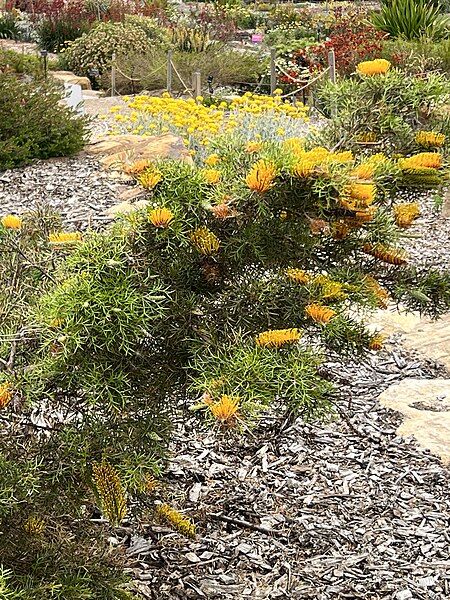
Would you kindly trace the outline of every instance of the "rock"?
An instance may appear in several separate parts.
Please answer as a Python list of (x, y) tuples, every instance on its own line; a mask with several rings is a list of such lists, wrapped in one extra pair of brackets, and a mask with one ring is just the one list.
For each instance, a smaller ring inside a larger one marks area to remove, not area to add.
[(49, 71), (49, 74), (59, 81), (70, 84), (79, 85), (82, 90), (91, 90), (91, 85), (90, 81), (88, 77), (83, 77), (75, 75), (73, 72), (67, 71)]
[(444, 194), (444, 200), (441, 212), (441, 217), (446, 218), (450, 218), (450, 189), (447, 189)]
[(145, 191), (142, 187), (138, 186), (134, 186), (132, 187), (128, 187), (123, 191), (119, 194), (118, 198), (123, 201), (131, 201), (137, 198), (145, 193)]
[(450, 371), (450, 314), (448, 314), (438, 320), (434, 321), (427, 319), (422, 320), (409, 332), (404, 335), (403, 343), (407, 348), (416, 350), (430, 358), (444, 364), (446, 368)]
[(124, 164), (128, 164), (140, 160), (152, 160), (168, 158), (174, 159), (178, 159), (191, 164), (193, 162), (188, 150), (180, 137), (172, 134), (167, 134), (156, 136), (144, 136), (129, 134), (122, 134), (118, 135), (104, 137), (87, 147), (86, 151), (90, 154), (101, 156), (100, 161), (106, 168), (110, 168), (121, 169)]
[(384, 334), (389, 335), (400, 332), (405, 333), (413, 331), (421, 322), (421, 318), (419, 314), (414, 312), (399, 311), (395, 306), (386, 310), (378, 310), (371, 316), (369, 326), (372, 330), (382, 331)]
[(379, 402), (388, 408), (398, 411), (407, 418), (397, 430), (397, 434), (402, 437), (414, 436), (421, 447), (428, 449), (434, 454), (440, 457), (445, 464), (450, 464), (450, 379), (405, 379), (398, 384), (392, 385), (379, 396)]

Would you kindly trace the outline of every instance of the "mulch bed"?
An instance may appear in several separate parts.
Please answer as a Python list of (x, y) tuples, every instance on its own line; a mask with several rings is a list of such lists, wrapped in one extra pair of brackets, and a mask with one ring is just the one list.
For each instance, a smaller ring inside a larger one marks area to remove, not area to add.
[(196, 418), (183, 415), (176, 428), (172, 451), (174, 456), (166, 476), (172, 504), (197, 521), (198, 539), (192, 542), (162, 527), (143, 528), (141, 534), (133, 536), (127, 552), (141, 597), (163, 600), (189, 598), (280, 598), (333, 600), (350, 599), (443, 600), (450, 595), (449, 523), (450, 503), (448, 471), (435, 457), (417, 447), (415, 441), (398, 439), (395, 432), (401, 418), (380, 406), (376, 398), (386, 387), (406, 377), (432, 378), (446, 375), (438, 365), (418, 359), (394, 344), (391, 351), (371, 356), (369, 361), (344, 364), (337, 359), (323, 366), (340, 388), (342, 399), (337, 402), (335, 418), (327, 423), (287, 422), (275, 414), (267, 415), (255, 429), (244, 434), (203, 429)]

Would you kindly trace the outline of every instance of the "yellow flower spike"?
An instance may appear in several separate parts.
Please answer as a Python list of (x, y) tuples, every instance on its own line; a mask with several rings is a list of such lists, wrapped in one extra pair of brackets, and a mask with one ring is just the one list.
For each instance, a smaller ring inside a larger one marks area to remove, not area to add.
[(49, 234), (49, 244), (60, 245), (76, 243), (82, 240), (82, 234), (79, 232), (57, 232)]
[(270, 330), (261, 333), (257, 336), (256, 341), (257, 346), (269, 348), (280, 348), (285, 345), (297, 342), (301, 336), (301, 332), (296, 328), (290, 328), (292, 329)]
[(372, 183), (354, 183), (349, 186), (347, 191), (351, 198), (360, 202), (367, 206), (374, 202), (375, 198), (376, 190), (376, 186)]
[(2, 383), (4, 384), (0, 384), (0, 409), (4, 408), (8, 405), (12, 398), (12, 389), (10, 384), (8, 383)]
[(195, 539), (196, 535), (196, 529), (192, 521), (184, 516), (179, 512), (167, 504), (164, 503), (156, 506), (156, 512), (159, 518), (178, 532), (188, 538)]
[(351, 171), (351, 176), (357, 179), (363, 180), (367, 181), (372, 179), (375, 173), (377, 165), (367, 161), (362, 163), (356, 167)]
[(250, 190), (263, 194), (273, 187), (275, 178), (277, 173), (274, 165), (270, 162), (263, 160), (261, 160), (254, 164), (246, 178), (246, 183)]
[(170, 209), (163, 207), (153, 209), (149, 212), (148, 219), (155, 227), (160, 228), (167, 228), (170, 224), (174, 217), (174, 215)]
[(21, 229), (22, 225), (22, 219), (19, 217), (15, 215), (10, 214), (5, 216), (1, 218), (1, 223), (4, 227), (8, 229), (12, 229), (16, 230)]
[(320, 275), (315, 276), (312, 282), (322, 287), (321, 294), (323, 299), (332, 300), (341, 300), (346, 298), (347, 296), (343, 289), (343, 284), (339, 282), (335, 281), (331, 279), (326, 275)]
[(205, 162), (206, 165), (211, 166), (215, 166), (220, 162), (220, 158), (218, 154), (212, 154), (206, 158), (204, 162)]
[(313, 320), (318, 323), (322, 324), (326, 324), (337, 314), (334, 310), (328, 307), (315, 303), (305, 306), (305, 311), (308, 316)]
[(363, 252), (376, 258), (382, 262), (394, 265), (402, 265), (407, 263), (407, 255), (405, 251), (401, 249), (390, 248), (385, 246), (381, 244), (372, 244), (366, 243), (363, 247)]
[(250, 154), (253, 153), (257, 153), (262, 149), (263, 145), (261, 142), (251, 141), (246, 144), (245, 151)]
[(365, 283), (367, 290), (375, 296), (377, 300), (379, 307), (385, 309), (388, 307), (389, 298), (389, 294), (387, 290), (381, 286), (377, 280), (371, 276), (365, 276)]
[(426, 131), (420, 130), (416, 135), (415, 140), (417, 144), (426, 148), (437, 148), (442, 147), (445, 143), (446, 137), (444, 134), (431, 131)]
[(382, 349), (384, 344), (385, 338), (386, 337), (380, 334), (375, 334), (372, 338), (369, 343), (369, 346), (368, 346), (370, 350), (378, 351)]
[(158, 183), (162, 180), (162, 173), (158, 170), (152, 167), (143, 171), (138, 177), (137, 180), (145, 189), (151, 190), (155, 188)]
[(377, 138), (376, 134), (373, 132), (366, 132), (359, 134), (357, 137), (357, 141), (363, 143), (372, 143), (376, 142)]
[(356, 69), (359, 74), (366, 76), (371, 76), (381, 74), (386, 74), (391, 67), (391, 63), (384, 59), (377, 59), (373, 60), (360, 62), (357, 66)]
[(214, 254), (217, 252), (220, 246), (220, 241), (214, 233), (205, 227), (201, 227), (196, 229), (195, 231), (191, 233), (191, 241), (197, 251), (206, 256)]
[(221, 178), (221, 172), (215, 169), (203, 169), (202, 172), (205, 181), (209, 184), (214, 185), (220, 182)]
[(100, 507), (104, 515), (114, 527), (124, 519), (127, 509), (127, 502), (125, 492), (116, 469), (106, 461), (101, 463), (94, 463), (92, 470), (92, 478), (101, 505)]
[(34, 535), (38, 536), (42, 534), (45, 530), (45, 521), (41, 518), (37, 516), (31, 516), (24, 522), (23, 527), (24, 531), (30, 535)]
[(218, 421), (223, 425), (230, 426), (234, 426), (237, 422), (239, 414), (239, 406), (240, 398), (227, 395), (222, 395), (219, 401), (214, 403), (209, 403), (209, 409), (214, 417)]
[(293, 174), (297, 177), (301, 179), (306, 178), (312, 175), (315, 171), (316, 163), (312, 161), (306, 160), (302, 160), (295, 164), (293, 168)]
[(399, 161), (399, 165), (401, 169), (416, 169), (427, 168), (438, 169), (442, 167), (442, 155), (437, 152), (423, 152), (425, 153), (420, 153)]
[(406, 228), (410, 226), (416, 218), (417, 219), (420, 215), (420, 208), (417, 202), (411, 203), (406, 203), (395, 205), (393, 211), (396, 222), (399, 227)]
[(286, 271), (286, 275), (292, 280), (303, 285), (309, 283), (311, 279), (310, 275), (308, 273), (301, 269), (295, 268), (288, 268)]

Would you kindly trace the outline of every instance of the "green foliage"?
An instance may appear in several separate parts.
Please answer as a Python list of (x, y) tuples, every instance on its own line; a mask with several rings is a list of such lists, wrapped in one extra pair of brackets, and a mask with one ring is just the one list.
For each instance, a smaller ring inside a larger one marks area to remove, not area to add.
[(239, 337), (230, 340), (227, 345), (220, 346), (214, 349), (208, 348), (206, 352), (202, 349), (195, 357), (191, 365), (193, 384), (191, 390), (209, 394), (213, 397), (219, 397), (224, 394), (243, 398), (242, 410), (250, 416), (273, 404), (275, 397), (283, 404), (289, 413), (300, 415), (306, 419), (321, 417), (330, 411), (333, 386), (318, 375), (317, 369), (321, 361), (319, 356), (306, 349), (296, 346), (281, 351), (256, 347), (253, 341), (246, 341)]
[[(37, 56), (18, 52), (11, 50), (6, 50), (0, 49), (0, 72), (11, 72), (19, 74), (24, 74), (31, 75), (36, 78), (41, 78), (43, 75), (43, 63), (41, 58)], [(54, 69), (57, 65), (56, 61), (49, 61), (48, 65), (49, 69)]]
[(410, 152), (416, 148), (415, 135), (418, 130), (431, 130), (445, 134), (450, 133), (450, 121), (444, 110), (435, 107), (447, 104), (450, 96), (450, 87), (448, 81), (444, 76), (430, 72), (421, 77), (406, 74), (398, 69), (392, 69), (385, 74), (371, 77), (356, 76), (338, 81), (336, 85), (326, 82), (317, 90), (317, 105), (329, 116), (336, 110), (336, 116), (324, 133), (325, 142), (333, 145), (339, 142), (345, 147), (357, 150), (361, 148), (361, 137), (369, 133), (373, 134), (376, 143), (367, 147), (376, 152), (385, 150), (397, 152)]
[(382, 4), (380, 12), (373, 15), (372, 20), (373, 24), (379, 29), (388, 33), (395, 38), (400, 37), (408, 40), (415, 39), (425, 36), (431, 39), (437, 40), (449, 36), (450, 21), (448, 16), (440, 14), (440, 8), (425, 0), (388, 0)]
[(20, 34), (19, 30), (17, 26), (16, 20), (11, 12), (5, 12), (0, 15), (0, 39), (5, 38), (14, 39), (18, 39)]
[[(193, 72), (200, 71), (205, 78), (212, 74), (214, 87), (219, 86), (233, 86), (242, 83), (258, 83), (266, 69), (267, 60), (258, 53), (250, 52), (238, 52), (221, 44), (214, 43), (205, 50), (200, 52), (173, 51), (173, 61), (182, 79), (186, 82), (191, 81)], [(167, 53), (164, 47), (156, 46), (144, 53), (123, 55), (118, 56), (117, 62), (121, 72), (125, 73), (129, 77), (125, 77), (119, 72), (116, 79), (118, 89), (122, 94), (129, 93), (136, 93), (143, 90), (165, 89), (167, 82), (166, 72), (167, 58)], [(176, 76), (173, 82), (173, 89), (182, 91), (183, 86)], [(104, 86), (108, 85), (108, 75), (104, 75)]]
[(95, 68), (102, 73), (110, 67), (113, 54), (127, 54), (133, 52), (140, 52), (144, 53), (150, 49), (150, 42), (144, 29), (140, 26), (128, 22), (122, 23), (100, 23), (71, 43), (62, 53), (62, 61), (69, 69), (80, 75), (87, 75), (90, 69)]
[(37, 158), (43, 159), (58, 156), (66, 156), (78, 152), (84, 145), (87, 132), (87, 119), (75, 115), (71, 109), (60, 104), (61, 94), (57, 86), (49, 82), (36, 83), (20, 81), (13, 75), (0, 74), (0, 170), (28, 163)]

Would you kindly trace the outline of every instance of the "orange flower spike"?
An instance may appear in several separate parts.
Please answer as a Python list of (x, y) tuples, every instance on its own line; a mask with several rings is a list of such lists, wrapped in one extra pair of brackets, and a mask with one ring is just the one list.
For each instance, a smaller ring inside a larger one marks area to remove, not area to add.
[(286, 271), (286, 275), (292, 280), (296, 282), (304, 285), (308, 283), (311, 279), (311, 277), (304, 270), (295, 268), (288, 268)]
[(336, 314), (334, 310), (328, 307), (319, 304), (313, 303), (305, 307), (305, 312), (310, 318), (316, 322), (323, 324), (327, 324)]
[(266, 192), (273, 187), (276, 174), (276, 168), (272, 163), (264, 160), (261, 160), (254, 164), (247, 176), (246, 179), (247, 186), (253, 191), (262, 194)]
[(407, 263), (407, 255), (405, 251), (401, 249), (389, 248), (384, 246), (380, 244), (373, 245), (368, 243), (363, 246), (363, 252), (372, 256), (376, 258), (382, 262), (399, 266)]
[(174, 217), (174, 215), (171, 210), (164, 207), (160, 207), (162, 208), (158, 208), (152, 209), (149, 213), (149, 220), (155, 227), (160, 228), (167, 228), (170, 224)]
[(256, 341), (257, 346), (271, 348), (279, 348), (287, 344), (294, 343), (300, 339), (301, 333), (297, 328), (291, 328), (293, 329), (273, 330), (269, 330), (261, 333), (257, 336)]
[(406, 203), (395, 205), (393, 211), (396, 222), (399, 227), (406, 228), (410, 226), (416, 218), (417, 219), (420, 215), (420, 209), (418, 203), (415, 202), (411, 203)]
[(22, 225), (22, 219), (19, 217), (15, 215), (9, 214), (11, 215), (5, 215), (5, 216), (1, 218), (1, 223), (4, 227), (8, 229), (12, 229), (16, 230), (21, 229)]
[(2, 383), (4, 384), (0, 384), (0, 409), (4, 408), (8, 405), (12, 398), (12, 392), (11, 387), (9, 383)]
[(382, 334), (377, 334), (372, 337), (372, 338), (369, 343), (369, 346), (368, 346), (370, 350), (378, 351), (382, 349), (384, 344), (385, 338)]
[(235, 424), (238, 418), (239, 402), (240, 401), (239, 397), (234, 397), (227, 395), (223, 395), (219, 401), (209, 405), (209, 409), (217, 421), (218, 421), (223, 425), (231, 426)]

